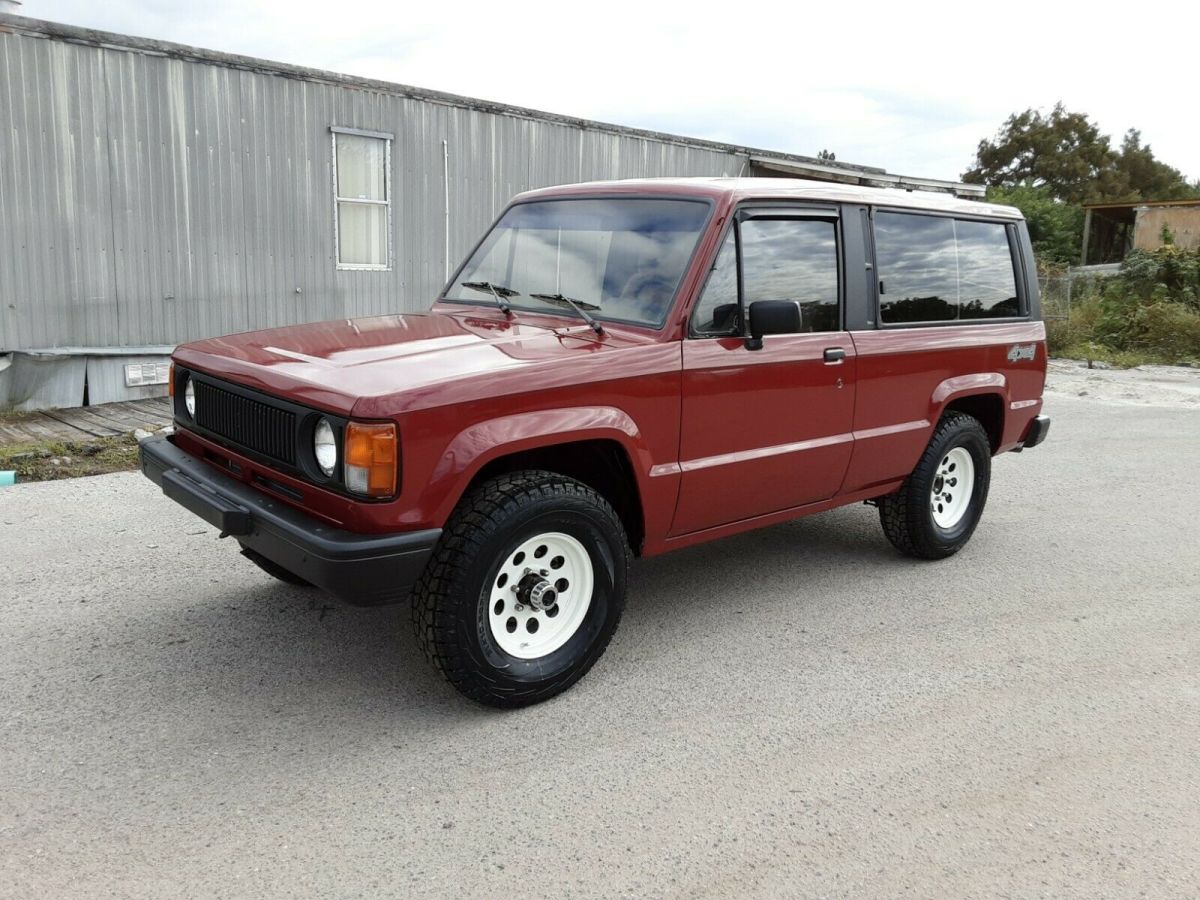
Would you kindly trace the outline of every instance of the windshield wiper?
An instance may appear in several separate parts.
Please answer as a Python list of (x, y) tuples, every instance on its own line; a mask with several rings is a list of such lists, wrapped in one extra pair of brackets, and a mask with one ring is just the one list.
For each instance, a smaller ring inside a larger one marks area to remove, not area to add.
[(461, 287), (492, 294), (496, 300), (498, 306), (508, 318), (512, 318), (514, 314), (508, 301), (508, 297), (520, 295), (518, 291), (486, 281), (477, 282), (460, 282)]
[(600, 306), (582, 301), (578, 301), (559, 293), (552, 294), (538, 293), (530, 293), (532, 298), (560, 306), (568, 306), (576, 311), (597, 334), (604, 334), (603, 329), (599, 322), (586, 311), (588, 310), (600, 310)]

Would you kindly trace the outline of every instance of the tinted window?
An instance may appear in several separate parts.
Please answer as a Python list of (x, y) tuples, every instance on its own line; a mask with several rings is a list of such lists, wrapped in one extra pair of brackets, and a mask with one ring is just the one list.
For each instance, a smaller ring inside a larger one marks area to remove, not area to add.
[[(758, 300), (792, 300), (800, 303), (803, 319), (802, 332), (839, 331), (837, 239), (836, 222), (828, 220), (778, 219), (748, 219), (741, 224), (744, 300), (747, 305)], [(693, 318), (693, 330), (699, 333), (730, 333), (736, 330), (738, 306), (733, 234), (731, 229), (721, 250)]]
[(880, 285), (880, 308), (882, 320), (887, 323), (940, 321), (956, 319), (958, 302), (956, 250), (953, 219), (941, 217), (909, 215), (879, 212), (875, 217), (875, 239)]
[(487, 282), (516, 292), (509, 300), (513, 308), (572, 316), (573, 311), (535, 298), (534, 294), (561, 294), (599, 308), (592, 313), (598, 319), (614, 319), (661, 326), (709, 213), (708, 204), (691, 201), (630, 198), (543, 201), (519, 204), (509, 209), (463, 268), (456, 282), (446, 291), (446, 299), (488, 304), (491, 292), (463, 284)]
[(1012, 317), (1020, 314), (1012, 255), (1005, 226), (999, 223), (956, 221), (955, 225), (958, 255), (960, 319)]
[(800, 303), (803, 317), (803, 332), (838, 331), (838, 280), (836, 222), (828, 220), (790, 220), (750, 219), (741, 225), (745, 301), (747, 305), (758, 300), (793, 300)]
[(880, 312), (884, 323), (934, 322), (978, 318), (1012, 317), (1020, 314), (1013, 263), (1004, 224), (977, 222), (941, 217), (882, 212), (875, 215), (875, 237), (880, 287)]

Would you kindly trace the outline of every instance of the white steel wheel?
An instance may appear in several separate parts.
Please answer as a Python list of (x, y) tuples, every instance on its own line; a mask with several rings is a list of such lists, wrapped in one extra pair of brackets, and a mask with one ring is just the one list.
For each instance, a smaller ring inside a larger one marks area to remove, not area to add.
[(943, 529), (951, 529), (959, 523), (969, 508), (974, 489), (975, 466), (971, 453), (963, 447), (954, 447), (945, 454), (938, 465), (931, 489), (930, 506), (933, 519), (936, 525)]
[(582, 543), (570, 535), (559, 532), (548, 532), (529, 538), (510, 550), (502, 562), (490, 589), (488, 617), (492, 638), (504, 652), (516, 658), (530, 660), (547, 656), (565, 645), (578, 630), (593, 602), (594, 574), (590, 555)]

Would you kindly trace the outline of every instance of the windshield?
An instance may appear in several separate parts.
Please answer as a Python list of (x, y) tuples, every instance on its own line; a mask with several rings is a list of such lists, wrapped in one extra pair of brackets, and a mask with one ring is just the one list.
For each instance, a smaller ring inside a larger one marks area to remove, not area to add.
[(508, 210), (461, 270), (443, 298), (481, 304), (481, 285), (495, 286), (514, 309), (577, 316), (570, 307), (548, 298), (565, 297), (586, 308), (595, 319), (625, 321), (660, 328), (709, 214), (709, 203), (698, 201), (633, 198), (551, 200), (518, 204)]

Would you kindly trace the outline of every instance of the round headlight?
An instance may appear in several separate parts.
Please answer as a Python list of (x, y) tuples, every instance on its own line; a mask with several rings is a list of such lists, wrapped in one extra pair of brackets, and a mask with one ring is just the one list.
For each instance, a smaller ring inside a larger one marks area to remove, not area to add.
[(189, 416), (194, 419), (196, 411), (196, 401), (194, 383), (192, 379), (188, 377), (185, 384), (184, 395), (185, 408)]
[(332, 476), (337, 463), (338, 454), (334, 430), (328, 420), (321, 418), (314, 429), (314, 455), (321, 472), (327, 477)]

